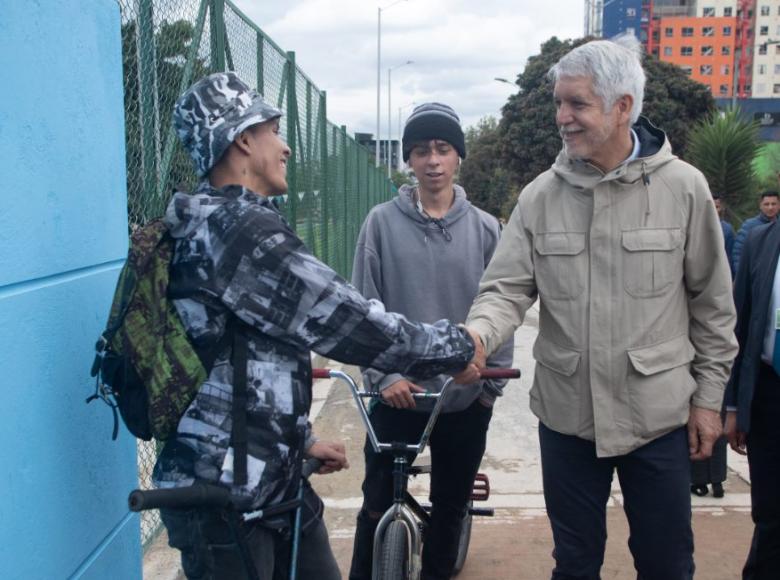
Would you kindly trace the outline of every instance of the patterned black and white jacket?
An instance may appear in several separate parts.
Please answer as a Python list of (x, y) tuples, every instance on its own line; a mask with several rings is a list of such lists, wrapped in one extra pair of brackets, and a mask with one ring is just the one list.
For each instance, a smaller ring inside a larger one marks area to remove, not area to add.
[[(445, 320), (428, 325), (409, 321), (401, 315), (387, 312), (379, 301), (364, 299), (358, 291), (310, 253), (269, 199), (236, 185), (216, 190), (204, 180), (193, 194), (176, 193), (167, 208), (165, 219), (177, 241), (170, 276), (170, 294), (194, 345), (201, 350), (227, 344), (178, 426), (176, 437), (166, 443), (155, 466), (154, 481), (158, 487), (187, 486), (198, 480), (227, 485), (254, 510), (288, 499), (294, 494), (300, 454), (312, 440), (308, 417), (311, 401), (311, 351), (342, 362), (423, 378), (461, 370), (473, 357), (474, 345), (464, 330)], [(247, 327), (248, 345), (247, 379), (248, 397), (248, 484), (233, 485), (233, 451), (230, 445), (233, 372), (230, 341), (219, 342), (231, 317), (237, 317)], [(307, 441), (301, 442), (302, 431)]]

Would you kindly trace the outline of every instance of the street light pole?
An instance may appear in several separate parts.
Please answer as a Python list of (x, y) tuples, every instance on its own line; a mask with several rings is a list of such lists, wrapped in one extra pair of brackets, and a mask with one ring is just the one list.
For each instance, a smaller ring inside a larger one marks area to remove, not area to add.
[(391, 74), (393, 70), (408, 65), (413, 64), (413, 61), (409, 60), (393, 67), (388, 68), (388, 136), (386, 152), (387, 156), (387, 162), (388, 178), (391, 178), (392, 158), (391, 150), (392, 148), (392, 135), (391, 104)]
[(377, 97), (376, 114), (375, 157), (376, 155), (375, 166), (380, 168), (380, 110), (381, 104), (380, 100), (381, 90), (381, 17), (382, 11), (390, 8), (400, 2), (409, 0), (397, 0), (384, 7), (378, 7), (377, 28), (377, 88), (376, 93)]

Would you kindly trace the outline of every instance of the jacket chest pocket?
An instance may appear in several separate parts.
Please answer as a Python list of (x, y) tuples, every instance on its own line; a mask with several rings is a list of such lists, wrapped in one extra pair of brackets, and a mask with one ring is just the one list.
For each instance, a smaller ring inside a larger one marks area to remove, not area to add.
[(646, 229), (622, 231), (623, 263), (623, 277), (625, 289), (630, 295), (637, 297), (652, 297), (662, 295), (672, 288), (675, 282), (682, 278), (682, 231), (678, 228), (666, 228), (662, 229)]
[(578, 297), (585, 289), (587, 270), (587, 255), (585, 251), (585, 233), (563, 232), (561, 233), (544, 233), (536, 234), (534, 238), (536, 283), (542, 298), (559, 299), (570, 299)]

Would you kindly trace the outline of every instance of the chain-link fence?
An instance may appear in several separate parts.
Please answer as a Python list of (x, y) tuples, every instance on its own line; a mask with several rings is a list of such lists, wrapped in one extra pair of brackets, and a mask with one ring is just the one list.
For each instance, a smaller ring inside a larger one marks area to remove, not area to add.
[[(188, 156), (179, 143), (171, 122), (172, 106), (180, 93), (200, 77), (215, 71), (232, 70), (285, 113), (281, 132), (293, 152), (287, 166), (288, 191), (280, 206), (301, 238), (316, 255), (344, 276), (350, 275), (355, 243), (362, 220), (373, 205), (392, 197), (391, 184), (375, 166), (373, 156), (348, 135), (344, 126), (336, 126), (327, 120), (327, 97), (295, 64), (295, 52), (285, 52), (228, 0), (118, 0), (121, 9), (126, 131), (128, 208), (131, 228), (161, 216), (174, 188), (191, 189), (197, 181)], [(154, 445), (139, 447), (139, 469), (141, 485), (146, 487), (156, 451)], [(159, 527), (159, 517), (155, 512), (142, 518), (142, 536), (145, 544)]]

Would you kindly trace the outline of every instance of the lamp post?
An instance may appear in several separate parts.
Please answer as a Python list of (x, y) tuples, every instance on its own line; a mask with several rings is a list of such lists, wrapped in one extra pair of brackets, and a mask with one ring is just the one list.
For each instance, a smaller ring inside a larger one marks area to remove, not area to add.
[(415, 61), (410, 60), (392, 67), (388, 68), (388, 136), (386, 152), (387, 154), (387, 158), (388, 178), (391, 178), (392, 158), (391, 152), (392, 144), (392, 132), (391, 109), (391, 75), (392, 71), (404, 66), (413, 64)]
[(376, 134), (375, 138), (376, 146), (375, 152), (376, 158), (376, 167), (380, 167), (380, 115), (381, 73), (381, 18), (383, 10), (387, 10), (393, 6), (403, 1), (409, 0), (397, 0), (384, 7), (378, 7), (377, 30), (377, 86), (376, 125)]

